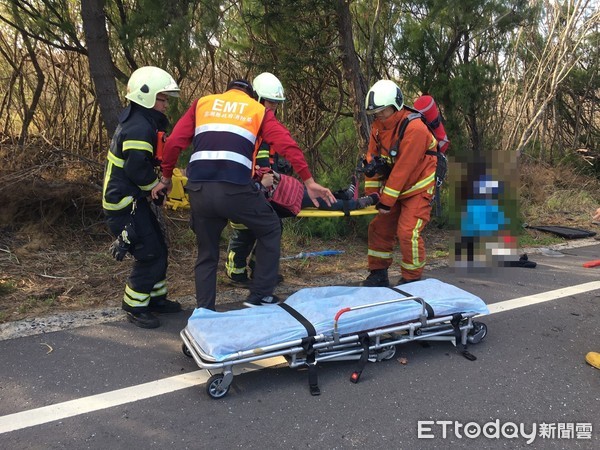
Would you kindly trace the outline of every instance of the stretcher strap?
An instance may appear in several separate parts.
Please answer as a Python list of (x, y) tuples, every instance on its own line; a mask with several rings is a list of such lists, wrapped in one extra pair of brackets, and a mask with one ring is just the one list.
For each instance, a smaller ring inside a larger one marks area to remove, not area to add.
[(307, 332), (309, 337), (316, 336), (316, 331), (314, 327), (305, 317), (292, 307), (285, 303), (279, 303), (278, 306), (279, 306), (291, 315), (303, 325)]
[(306, 358), (308, 370), (308, 374), (309, 390), (312, 396), (316, 396), (320, 395), (321, 391), (318, 385), (318, 378), (316, 360), (316, 356), (313, 344), (314, 344), (314, 337), (303, 338), (302, 345), (306, 354)]
[(454, 330), (456, 344), (456, 348), (460, 350), (461, 354), (468, 360), (473, 361), (477, 359), (477, 357), (470, 353), (467, 349), (467, 345), (462, 343), (462, 333), (460, 329), (460, 324), (463, 319), (462, 314), (456, 313), (452, 315), (451, 324)]
[(349, 201), (347, 200), (343, 200), (343, 208), (344, 216), (348, 217), (350, 216), (350, 212)]
[(358, 335), (358, 340), (362, 350), (358, 364), (357, 369), (353, 372), (351, 376), (350, 381), (357, 384), (368, 360), (369, 354), (370, 340), (369, 336), (367, 332), (363, 332)]
[[(423, 300), (424, 305), (427, 312), (427, 319), (432, 319), (434, 316), (434, 311), (430, 304), (429, 304)], [(395, 287), (388, 287), (392, 290), (398, 293), (407, 297), (412, 297), (413, 295), (409, 293)], [(418, 299), (414, 301), (418, 302)]]
[(313, 336), (316, 336), (316, 331), (313, 325), (300, 313), (289, 305), (284, 303), (277, 304), (302, 324), (306, 330), (308, 335), (306, 338), (302, 339), (302, 345), (305, 351), (308, 370), (308, 374), (309, 388), (311, 395), (315, 396), (321, 393), (318, 384), (318, 380), (315, 351), (313, 345), (315, 341)]

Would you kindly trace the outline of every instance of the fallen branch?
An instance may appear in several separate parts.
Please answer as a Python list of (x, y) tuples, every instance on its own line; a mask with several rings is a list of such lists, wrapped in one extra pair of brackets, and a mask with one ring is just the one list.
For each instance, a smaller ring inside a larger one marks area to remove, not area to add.
[(52, 353), (53, 349), (49, 344), (45, 343), (40, 343), (40, 345), (45, 345), (48, 349), (47, 353), (46, 354)]
[(2, 251), (6, 253), (8, 253), (10, 258), (14, 257), (16, 261), (17, 264), (20, 265), (20, 262), (17, 256), (7, 247), (6, 249), (0, 248), (0, 251)]
[(77, 277), (65, 277), (55, 276), (44, 274), (37, 274), (38, 276), (46, 278), (57, 279), (74, 279)]

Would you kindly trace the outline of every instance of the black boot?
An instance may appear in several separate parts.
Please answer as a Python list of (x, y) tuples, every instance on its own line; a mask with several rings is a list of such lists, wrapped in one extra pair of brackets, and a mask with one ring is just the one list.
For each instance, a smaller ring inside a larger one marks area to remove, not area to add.
[(231, 275), (227, 275), (228, 277), (233, 283), (243, 285), (248, 285), (248, 284), (250, 280), (246, 272), (242, 272), (244, 273), (232, 273)]
[(351, 183), (347, 189), (342, 189), (334, 192), (333, 194), (337, 199), (344, 200), (349, 200), (358, 199), (358, 178), (354, 174), (351, 179)]
[(127, 317), (128, 321), (141, 328), (148, 328), (146, 329), (156, 328), (160, 326), (159, 320), (151, 313), (144, 308), (144, 310), (139, 312), (133, 312), (127, 311)]
[(362, 286), (369, 287), (389, 287), (389, 282), (388, 273), (387, 269), (377, 269), (371, 271), (369, 276), (362, 282)]
[(243, 303), (244, 306), (250, 307), (254, 307), (268, 305), (276, 305), (282, 301), (275, 295), (264, 296), (257, 294), (253, 294), (251, 293)]
[(421, 280), (421, 278), (414, 279), (408, 280), (403, 277), (399, 279), (398, 284), (399, 285), (410, 283)]
[(181, 304), (178, 302), (169, 300), (162, 298), (164, 299), (151, 299), (148, 306), (149, 310), (152, 312), (160, 314), (171, 313), (176, 313), (182, 311)]
[(527, 254), (523, 254), (518, 261), (504, 261), (503, 265), (506, 267), (516, 267), (531, 268), (535, 268), (537, 265), (537, 263), (529, 260)]
[(357, 209), (362, 209), (367, 207), (373, 205), (377, 204), (379, 201), (379, 194), (375, 193), (367, 196), (362, 197), (357, 200)]

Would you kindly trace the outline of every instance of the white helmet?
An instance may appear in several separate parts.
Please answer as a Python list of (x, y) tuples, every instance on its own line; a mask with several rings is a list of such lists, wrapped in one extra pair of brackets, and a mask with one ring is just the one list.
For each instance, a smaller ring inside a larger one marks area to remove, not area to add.
[(371, 88), (367, 94), (365, 101), (366, 114), (374, 114), (381, 111), (387, 107), (392, 106), (399, 110), (403, 107), (403, 95), (399, 87), (392, 80), (378, 80)]
[(266, 100), (274, 102), (281, 102), (285, 101), (284, 90), (282, 84), (278, 78), (269, 72), (264, 72), (255, 77), (252, 84), (257, 96), (258, 101)]
[(133, 72), (128, 82), (126, 98), (131, 101), (149, 109), (154, 107), (156, 100), (156, 95), (160, 92), (173, 97), (178, 97), (180, 89), (171, 75), (162, 69), (152, 66), (146, 66), (138, 69)]

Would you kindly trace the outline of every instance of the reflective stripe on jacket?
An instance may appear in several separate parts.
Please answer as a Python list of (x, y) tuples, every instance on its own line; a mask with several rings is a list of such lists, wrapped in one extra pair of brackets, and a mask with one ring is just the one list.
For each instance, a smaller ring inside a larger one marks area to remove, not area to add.
[[(436, 150), (437, 141), (421, 120), (411, 120), (406, 127), (403, 138), (399, 143), (397, 150), (398, 154), (393, 159), (392, 171), (385, 181), (376, 176), (365, 180), (365, 192), (369, 194), (381, 189), (380, 203), (390, 207), (400, 198), (405, 198), (431, 189), (435, 182), (435, 174), (437, 161), (435, 156), (426, 154), (426, 150)], [(377, 119), (372, 126), (367, 161), (371, 161), (374, 156), (382, 156), (391, 160), (390, 153), (391, 148), (397, 142), (399, 125), (412, 113), (406, 109), (402, 109), (383, 121)]]
[(257, 138), (265, 113), (265, 107), (244, 93), (236, 89), (232, 89), (222, 94), (205, 96), (198, 100), (195, 113), (195, 128), (193, 141), (193, 151), (187, 171), (189, 181), (222, 181), (237, 184), (245, 184), (250, 181), (252, 173), (254, 151)]
[(153, 187), (158, 183), (158, 179), (155, 168), (154, 155), (157, 139), (158, 123), (167, 124), (166, 116), (158, 111), (144, 108), (131, 103), (122, 113), (121, 120), (113, 136), (107, 156), (103, 185), (102, 204), (105, 214), (114, 215), (130, 213), (134, 200), (148, 195)]

